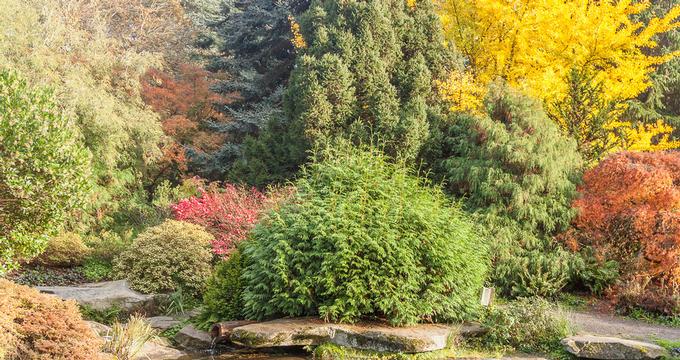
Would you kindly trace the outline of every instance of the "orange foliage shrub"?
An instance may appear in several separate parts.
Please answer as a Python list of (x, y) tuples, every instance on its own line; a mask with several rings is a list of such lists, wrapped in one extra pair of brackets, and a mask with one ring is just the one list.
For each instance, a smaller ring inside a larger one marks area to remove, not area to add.
[(0, 359), (4, 353), (4, 359), (17, 359), (90, 360), (98, 358), (102, 342), (82, 319), (77, 306), (74, 301), (64, 301), (53, 296), (42, 294), (36, 290), (29, 287), (15, 284), (7, 280), (0, 279)]
[(561, 237), (574, 251), (584, 247), (592, 247), (597, 257), (604, 260), (615, 260), (619, 262), (622, 279), (619, 289), (627, 293), (636, 288), (638, 301), (644, 302), (645, 294), (676, 298), (680, 287), (680, 152), (620, 152), (609, 157), (585, 173), (584, 182), (580, 189), (581, 197), (574, 202), (580, 213), (575, 220), (572, 229)]
[(165, 134), (171, 137), (173, 141), (165, 145), (163, 151), (164, 155), (160, 164), (161, 172), (169, 172), (173, 171), (183, 173), (187, 171), (187, 158), (184, 149), (189, 146), (198, 151), (214, 151), (225, 141), (224, 136), (206, 128), (207, 122), (226, 122), (225, 116), (216, 110), (216, 106), (228, 103), (227, 99), (212, 91), (210, 87), (214, 80), (215, 75), (197, 66), (188, 64), (181, 64), (175, 74), (166, 73), (156, 69), (149, 70), (142, 78), (142, 96), (146, 104), (161, 115), (162, 124)]

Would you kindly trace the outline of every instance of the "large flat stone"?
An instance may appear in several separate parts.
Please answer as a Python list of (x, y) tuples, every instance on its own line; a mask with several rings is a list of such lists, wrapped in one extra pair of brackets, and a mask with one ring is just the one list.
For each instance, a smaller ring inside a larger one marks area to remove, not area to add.
[(363, 324), (361, 325), (332, 325), (334, 332), (331, 337), (330, 342), (337, 345), (351, 347), (356, 349), (369, 350), (383, 352), (394, 352), (415, 353), (439, 350), (446, 348), (449, 338), (452, 332), (452, 328), (447, 326), (437, 325), (420, 325), (409, 327), (392, 327), (376, 324)]
[(251, 324), (234, 328), (231, 332), (230, 338), (232, 342), (241, 345), (254, 348), (259, 348), (285, 346), (295, 346), (318, 345), (329, 340), (331, 336), (332, 329), (327, 323), (315, 318), (294, 318), (292, 319), (280, 319), (272, 321)]
[(590, 335), (578, 335), (563, 339), (561, 342), (565, 350), (580, 358), (608, 360), (629, 360), (658, 359), (667, 355), (667, 351), (663, 348), (657, 345), (639, 341), (610, 337), (606, 337)]
[(136, 360), (147, 360), (151, 359), (156, 360), (173, 360), (183, 358), (188, 354), (184, 352), (176, 349), (175, 349), (164, 344), (160, 344), (155, 342), (146, 342), (143, 346), (138, 354), (133, 358)]
[(133, 310), (145, 306), (146, 303), (153, 300), (153, 295), (148, 295), (142, 294), (130, 289), (126, 280), (120, 280), (74, 286), (40, 286), (35, 288), (42, 292), (54, 295), (64, 299), (70, 299), (75, 300), (78, 304), (88, 306), (96, 310), (105, 310), (114, 306), (118, 306), (126, 310)]
[(171, 328), (181, 323), (181, 321), (169, 316), (157, 316), (146, 319), (151, 327), (162, 332)]
[(174, 340), (180, 348), (184, 349), (193, 350), (197, 350), (201, 351), (206, 350), (211, 348), (212, 344), (212, 339), (208, 332), (202, 331), (197, 329), (191, 324), (184, 327), (175, 335)]
[(319, 345), (323, 343), (328, 343), (360, 349), (384, 352), (396, 352), (413, 353), (433, 351), (446, 348), (452, 334), (456, 335), (456, 328), (440, 325), (420, 325), (409, 327), (392, 327), (382, 323), (368, 323), (352, 325), (342, 324), (329, 324), (315, 318), (296, 318), (292, 319), (282, 319), (266, 322), (251, 324), (234, 328), (231, 333), (231, 341), (240, 345), (256, 348), (287, 346)]

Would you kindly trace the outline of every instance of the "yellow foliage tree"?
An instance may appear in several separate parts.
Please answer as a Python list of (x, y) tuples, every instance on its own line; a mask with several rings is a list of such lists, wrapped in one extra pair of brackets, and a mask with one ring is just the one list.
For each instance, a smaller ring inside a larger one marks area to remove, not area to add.
[[(449, 81), (438, 84), (441, 94), (452, 102), (452, 110), (465, 110), (479, 106), (483, 97), (479, 91), (498, 78), (502, 78), (510, 85), (531, 96), (544, 100), (547, 104), (563, 100), (569, 92), (569, 75), (574, 69), (593, 73), (593, 82), (600, 86), (602, 100), (606, 103), (615, 102), (616, 106), (612, 114), (619, 113), (626, 100), (634, 98), (650, 86), (650, 75), (656, 66), (679, 55), (675, 53), (659, 56), (648, 55), (645, 49), (656, 48), (655, 36), (679, 27), (680, 7), (673, 8), (664, 17), (654, 18), (646, 24), (633, 20), (635, 14), (639, 14), (649, 7), (649, 1), (613, 0), (594, 1), (589, 0), (436, 0), (438, 4), (439, 12), (446, 36), (469, 61), (467, 69), (461, 74), (452, 74)], [(640, 128), (624, 122), (613, 122), (620, 119), (612, 117), (606, 126), (633, 129), (639, 138), (657, 139), (659, 134), (645, 134), (648, 128)], [(668, 125), (650, 126), (658, 131)], [(618, 131), (619, 134), (633, 134), (629, 131)], [(634, 142), (627, 138), (626, 144)]]

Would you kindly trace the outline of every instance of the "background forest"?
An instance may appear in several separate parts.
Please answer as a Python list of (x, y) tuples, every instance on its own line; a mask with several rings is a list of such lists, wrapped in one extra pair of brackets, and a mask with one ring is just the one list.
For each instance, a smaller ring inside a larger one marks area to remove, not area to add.
[(398, 326), (426, 321), (460, 321), (476, 317), (481, 286), (493, 286), (503, 298), (545, 297), (552, 300), (572, 292), (605, 300), (622, 313), (643, 311), (670, 322), (680, 316), (680, 17), (679, 1), (487, 0), (3, 0), (0, 19), (0, 275), (21, 284), (65, 284), (127, 278), (137, 291), (179, 293), (204, 307), (197, 323), (317, 314), (326, 320), (352, 322), (374, 315)]

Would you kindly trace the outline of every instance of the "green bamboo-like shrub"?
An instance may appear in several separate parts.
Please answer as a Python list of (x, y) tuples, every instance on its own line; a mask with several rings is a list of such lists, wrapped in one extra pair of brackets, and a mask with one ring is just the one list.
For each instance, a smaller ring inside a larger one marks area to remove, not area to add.
[(244, 271), (244, 316), (259, 319), (283, 315), (317, 315), (329, 321), (354, 322), (365, 316), (378, 316), (395, 325), (413, 324), (423, 320), (452, 321), (465, 319), (475, 312), (487, 268), (486, 246), (468, 219), (456, 204), (451, 204), (441, 190), (427, 186), (423, 180), (411, 175), (408, 168), (400, 163), (392, 164), (380, 150), (357, 149), (344, 144), (324, 150), (313, 163), (302, 171), (301, 179), (297, 181), (297, 193), (287, 204), (274, 211), (256, 228), (244, 251), (247, 262)]

